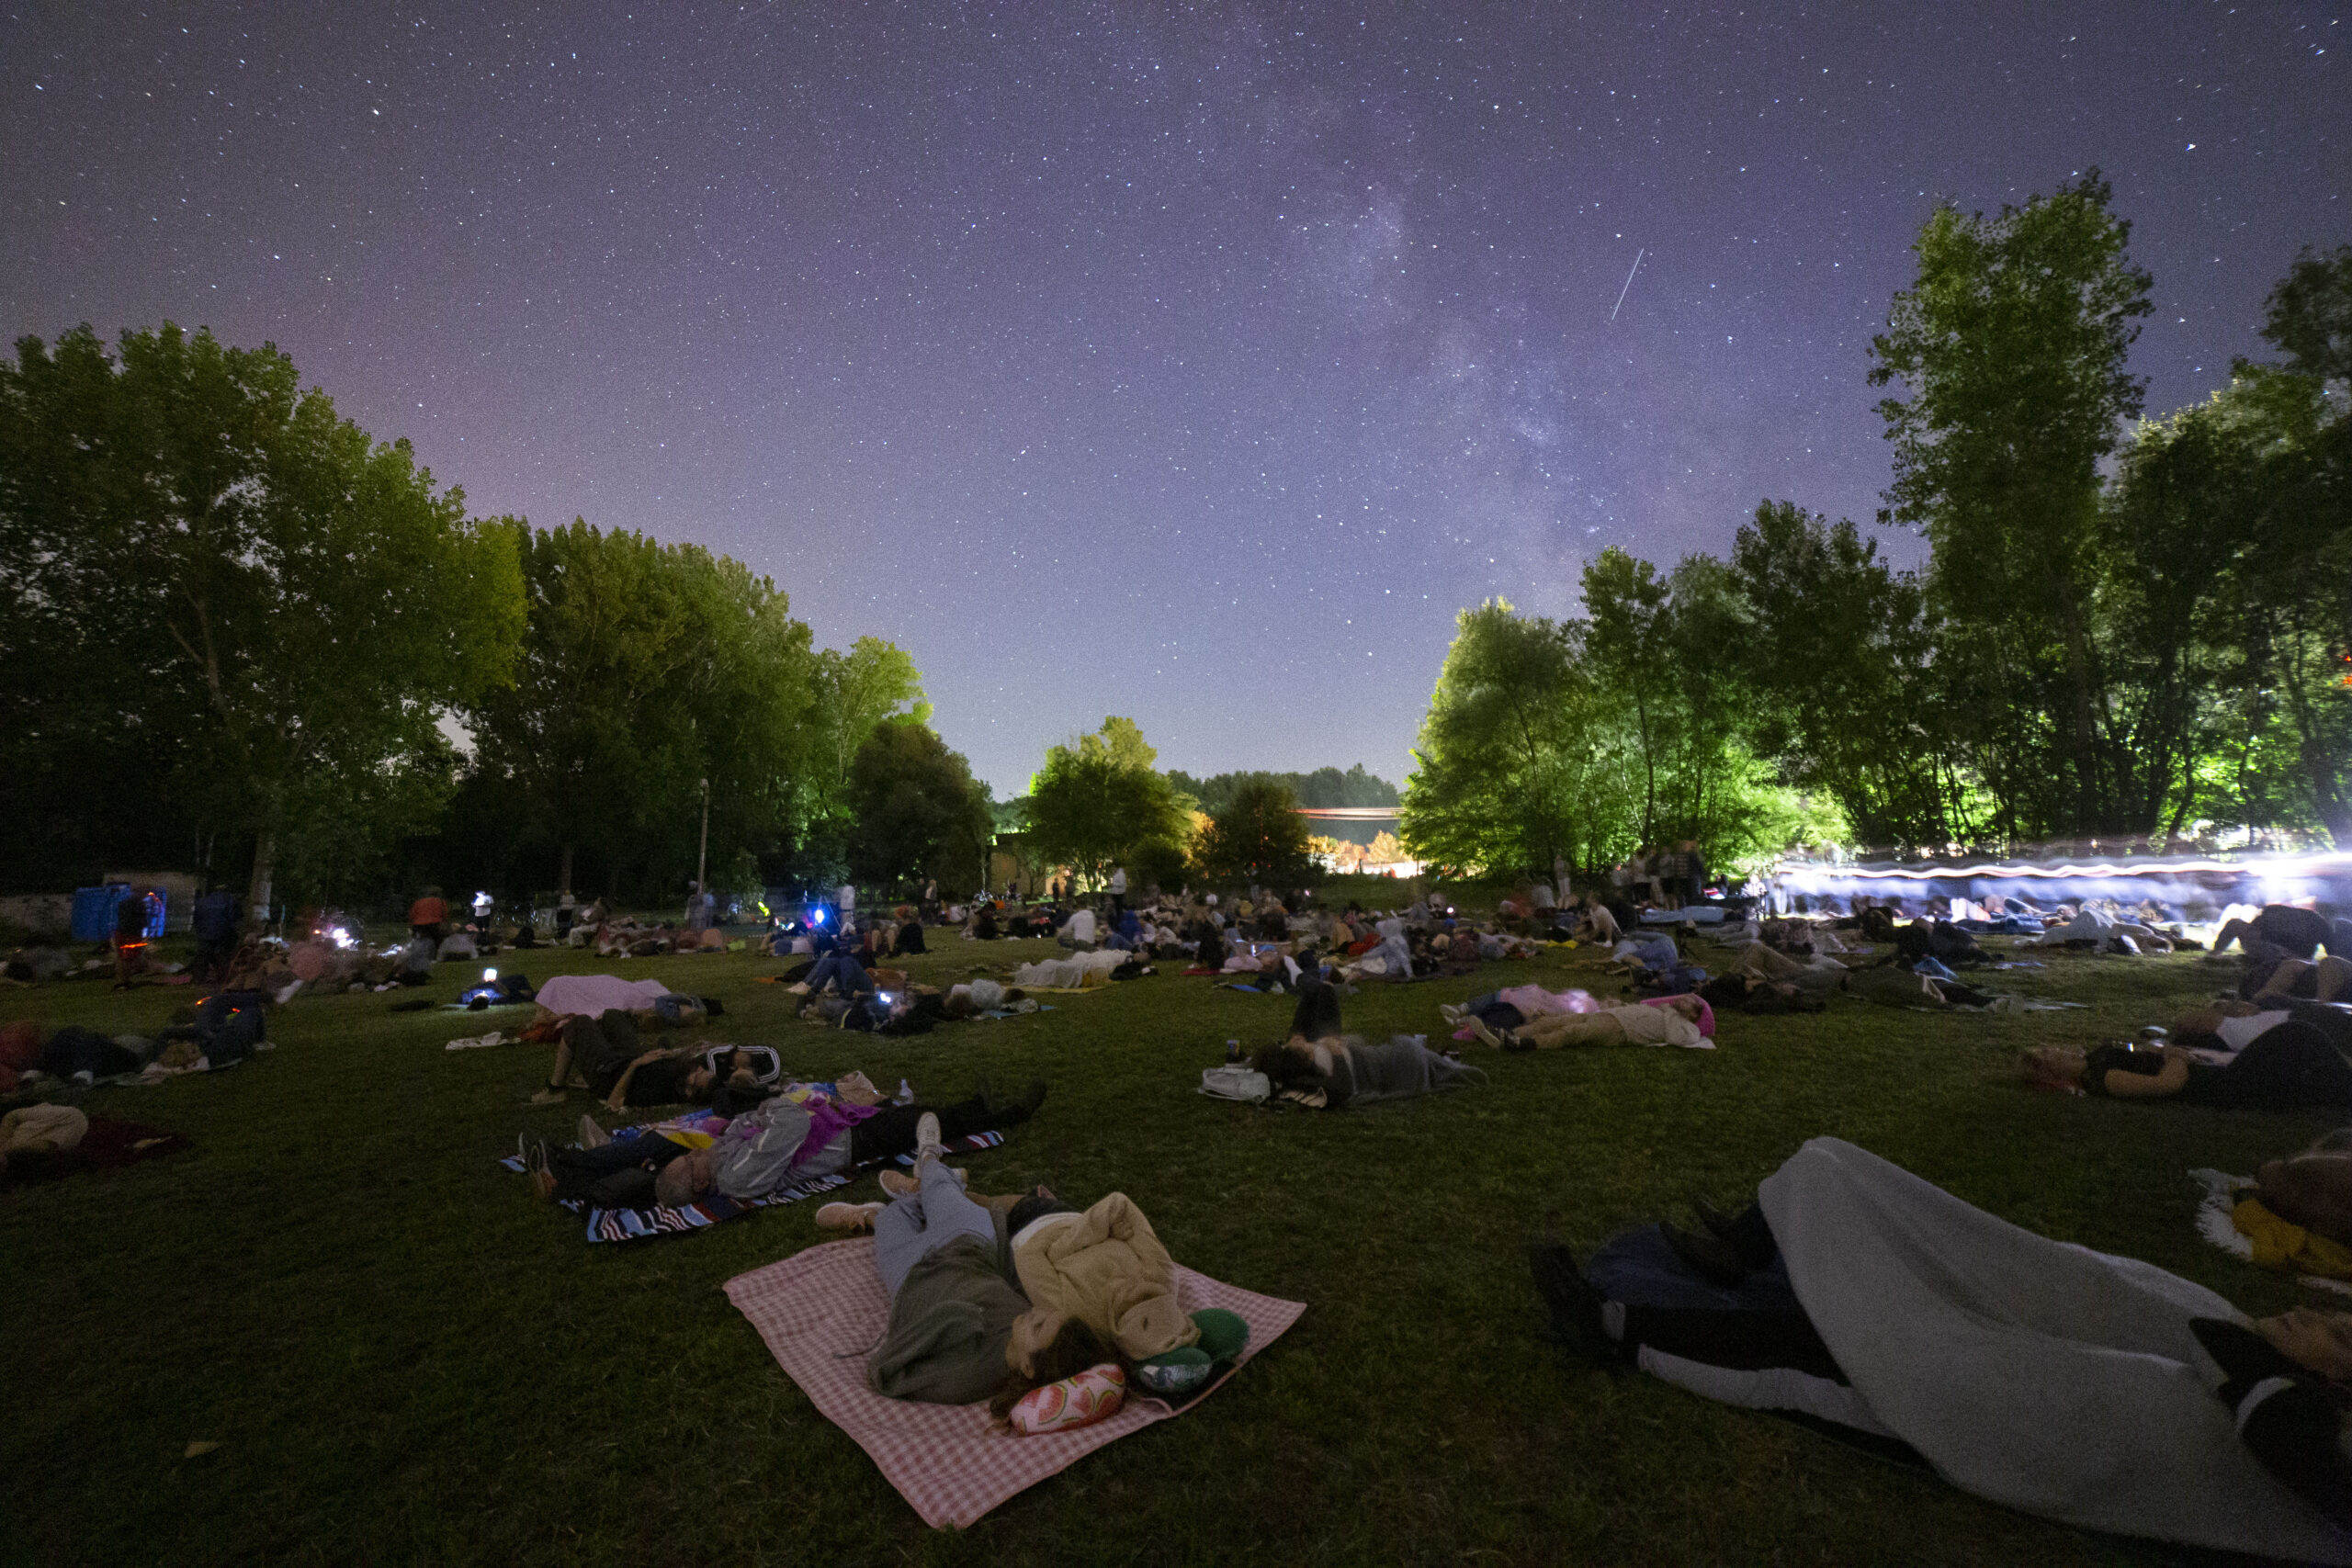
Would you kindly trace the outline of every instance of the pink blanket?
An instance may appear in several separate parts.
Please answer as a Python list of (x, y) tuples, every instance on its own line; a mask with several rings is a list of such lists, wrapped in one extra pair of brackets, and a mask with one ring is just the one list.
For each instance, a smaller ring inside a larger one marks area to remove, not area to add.
[[(1134, 1395), (1106, 1421), (1071, 1432), (1020, 1437), (993, 1431), (984, 1404), (955, 1406), (891, 1400), (871, 1392), (865, 1380), (865, 1354), (883, 1335), (889, 1306), (873, 1261), (870, 1237), (818, 1246), (728, 1281), (724, 1289), (817, 1409), (860, 1444), (922, 1519), (932, 1527), (967, 1527), (1013, 1495), (1119, 1438), (1180, 1413), (1159, 1400)], [(1180, 1296), (1187, 1310), (1221, 1306), (1243, 1317), (1251, 1334), (1244, 1362), (1291, 1326), (1306, 1307), (1235, 1288), (1178, 1267)]]

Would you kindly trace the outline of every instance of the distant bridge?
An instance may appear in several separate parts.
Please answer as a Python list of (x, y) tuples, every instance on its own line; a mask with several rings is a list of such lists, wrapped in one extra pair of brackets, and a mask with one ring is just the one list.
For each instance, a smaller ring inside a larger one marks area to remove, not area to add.
[(1302, 807), (1294, 808), (1297, 815), (1312, 819), (1347, 821), (1394, 821), (1401, 819), (1401, 807)]

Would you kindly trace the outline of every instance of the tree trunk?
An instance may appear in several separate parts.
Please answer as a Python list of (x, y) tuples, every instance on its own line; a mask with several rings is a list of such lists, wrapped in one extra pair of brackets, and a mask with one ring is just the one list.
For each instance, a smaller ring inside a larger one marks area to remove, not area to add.
[(574, 846), (567, 840), (561, 847), (560, 868), (559, 885), (559, 895), (570, 895), (572, 889)]
[(251, 880), (248, 892), (247, 906), (253, 919), (258, 922), (266, 922), (272, 899), (275, 848), (274, 829), (265, 826), (256, 835)]

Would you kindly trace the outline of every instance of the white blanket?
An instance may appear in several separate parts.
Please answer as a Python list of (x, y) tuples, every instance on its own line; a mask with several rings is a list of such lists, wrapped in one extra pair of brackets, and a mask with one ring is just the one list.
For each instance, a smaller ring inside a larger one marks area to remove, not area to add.
[(1090, 973), (1106, 976), (1136, 955), (1114, 950), (1103, 950), (1023, 964), (1017, 968), (1012, 983), (1018, 988), (1074, 989), (1087, 986)]
[(1883, 1425), (1918, 1450), (1952, 1484), (2009, 1507), (2084, 1528), (2299, 1561), (2352, 1564), (2352, 1540), (2274, 1479), (2237, 1438), (2231, 1413), (2212, 1391), (2223, 1381), (2188, 1327), (2192, 1316), (2246, 1321), (2222, 1297), (2152, 1266), (2042, 1238), (1995, 1217), (1849, 1143), (1825, 1137), (1809, 1142), (1758, 1190), (1798, 1297), (1850, 1382)]
[(650, 1009), (656, 998), (670, 994), (667, 987), (654, 979), (629, 981), (609, 975), (556, 976), (538, 987), (535, 998), (539, 1006), (557, 1015), (599, 1016), (611, 1010), (634, 1011)]

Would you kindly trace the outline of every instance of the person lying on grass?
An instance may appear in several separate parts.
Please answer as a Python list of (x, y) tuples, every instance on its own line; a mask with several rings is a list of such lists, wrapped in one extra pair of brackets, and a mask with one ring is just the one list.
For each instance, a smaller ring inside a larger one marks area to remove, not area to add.
[(2352, 1108), (2352, 1068), (2318, 1027), (2289, 1018), (2263, 1030), (2221, 1066), (2202, 1060), (2183, 1045), (2135, 1050), (2127, 1044), (2106, 1044), (2089, 1050), (2065, 1045), (2041, 1046), (2026, 1052), (2021, 1064), (2030, 1085), (2120, 1099), (2175, 1099), (2184, 1103), (2227, 1109), (2274, 1111)]
[[(616, 1112), (628, 1108), (710, 1103), (723, 1083), (718, 1074), (702, 1059), (700, 1044), (643, 1051), (631, 1016), (616, 1010), (593, 1018), (574, 1014), (561, 1020), (555, 1058), (547, 1084), (528, 1100), (535, 1105), (559, 1103), (574, 1082), (585, 1088)], [(729, 1072), (724, 1084), (747, 1096), (757, 1097), (756, 1075), (748, 1069)]]
[(1302, 981), (1288, 1039), (1258, 1051), (1251, 1065), (1266, 1076), (1277, 1093), (1314, 1107), (1335, 1110), (1384, 1099), (1402, 1098), (1459, 1087), (1483, 1085), (1486, 1074), (1430, 1048), (1418, 1037), (1399, 1035), (1378, 1046), (1342, 1033), (1338, 993), (1334, 986), (1317, 979)]
[(547, 1201), (583, 1201), (604, 1208), (679, 1207), (717, 1196), (748, 1201), (807, 1181), (916, 1153), (919, 1131), (927, 1121), (949, 1139), (1019, 1126), (1033, 1116), (1048, 1091), (1045, 1079), (1034, 1080), (1017, 1100), (997, 1097), (983, 1078), (967, 1100), (948, 1104), (854, 1106), (824, 1094), (787, 1094), (769, 1099), (743, 1116), (722, 1122), (664, 1122), (625, 1138), (611, 1138), (583, 1115), (579, 1146), (553, 1151), (542, 1141), (525, 1149), (536, 1190)]
[(1461, 1021), (1482, 1042), (1510, 1052), (1555, 1049), (1572, 1045), (1634, 1044), (1708, 1049), (1713, 1024), (1712, 1008), (1696, 995), (1682, 995), (1655, 998), (1632, 1006), (1605, 1007), (1594, 1011), (1548, 1013), (1531, 1018), (1512, 1030), (1497, 1031), (1475, 1014), (1464, 1013)]
[(1786, 1413), (1886, 1457), (1928, 1464), (1953, 1483), (1995, 1502), (2075, 1525), (2300, 1561), (2352, 1562), (2352, 1475), (2343, 1412), (2352, 1402), (2352, 1314), (2299, 1310), (2255, 1322), (2204, 1288), (2145, 1264), (2047, 1239), (2008, 1224), (1848, 1143), (1816, 1137), (1761, 1185), (1755, 1202), (1735, 1216), (1694, 1201), (1702, 1229), (1648, 1226), (1609, 1242), (1582, 1268), (1566, 1246), (1544, 1241), (1531, 1249), (1534, 1281), (1560, 1340), (1603, 1368), (1632, 1366), (1721, 1403)]
[(831, 1229), (872, 1228), (876, 1266), (891, 1303), (888, 1327), (866, 1362), (869, 1386), (887, 1397), (940, 1404), (970, 1404), (985, 1399), (999, 1424), (1028, 1393), (1108, 1362), (1152, 1392), (1183, 1393), (1204, 1383), (1214, 1362), (1239, 1354), (1248, 1332), (1231, 1314), (1182, 1310), (1171, 1260), (1144, 1215), (1124, 1194), (1113, 1193), (1080, 1213), (1042, 1186), (1023, 1197), (974, 1200), (944, 1158), (944, 1126), (926, 1117), (919, 1129), (916, 1168), (908, 1190), (889, 1204), (831, 1205), (818, 1217)]

